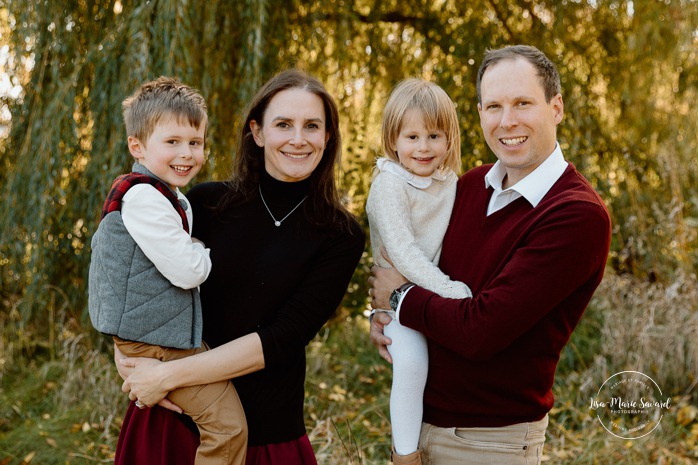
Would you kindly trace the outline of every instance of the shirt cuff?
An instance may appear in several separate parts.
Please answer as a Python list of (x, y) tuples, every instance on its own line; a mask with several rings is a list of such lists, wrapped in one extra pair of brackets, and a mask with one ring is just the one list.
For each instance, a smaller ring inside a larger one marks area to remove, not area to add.
[(402, 293), (398, 302), (397, 307), (395, 313), (395, 318), (398, 322), (399, 324), (400, 320), (399, 317), (402, 304), (403, 301), (411, 289), (412, 289), (416, 286), (411, 286)]

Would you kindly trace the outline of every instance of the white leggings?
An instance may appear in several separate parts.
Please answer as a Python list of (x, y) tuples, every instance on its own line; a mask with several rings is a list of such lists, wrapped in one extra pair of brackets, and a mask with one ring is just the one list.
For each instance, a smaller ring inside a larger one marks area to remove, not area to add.
[(426, 339), (421, 333), (401, 325), (397, 320), (393, 320), (390, 324), (385, 327), (384, 334), (392, 339), (392, 343), (388, 348), (393, 360), (393, 378), (390, 402), (390, 414), (391, 418), (393, 446), (399, 455), (406, 455), (416, 451), (418, 447), (423, 411), (423, 396), (428, 370), (428, 355)]

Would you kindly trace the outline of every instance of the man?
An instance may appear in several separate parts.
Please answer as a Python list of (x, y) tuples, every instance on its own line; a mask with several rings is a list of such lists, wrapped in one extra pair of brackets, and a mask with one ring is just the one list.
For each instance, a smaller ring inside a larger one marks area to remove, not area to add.
[[(374, 267), (370, 281), (373, 308), (395, 308), (400, 323), (423, 333), (429, 341), (429, 373), (424, 398), (424, 415), (420, 441), (424, 464), (527, 464), (540, 462), (549, 412), (553, 404), (552, 386), (559, 355), (601, 280), (610, 244), (610, 219), (603, 202), (579, 172), (564, 159), (556, 137), (556, 126), (562, 121), (564, 108), (556, 66), (535, 47), (517, 45), (487, 52), (478, 73), (478, 111), (486, 141), (499, 160), (495, 164), (475, 168), (461, 177), (454, 209), (444, 241), (439, 267), (453, 279), (467, 283), (474, 293), (471, 299), (447, 299), (409, 283), (394, 269)], [(383, 357), (390, 361), (386, 346), (391, 341), (383, 335), (383, 327), (392, 321), (385, 313), (377, 313), (371, 324), (371, 338)]]

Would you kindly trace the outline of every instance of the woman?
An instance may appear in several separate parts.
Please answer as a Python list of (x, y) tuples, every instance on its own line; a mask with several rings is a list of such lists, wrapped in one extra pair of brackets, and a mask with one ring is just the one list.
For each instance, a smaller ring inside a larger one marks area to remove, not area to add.
[[(119, 363), (130, 398), (148, 406), (156, 405), (173, 388), (233, 378), (245, 411), (249, 430), (247, 464), (302, 465), (316, 463), (304, 426), (303, 411), (305, 366), (305, 347), (339, 305), (364, 247), (364, 234), (355, 219), (341, 206), (333, 173), (341, 151), (337, 106), (319, 81), (298, 70), (287, 70), (270, 79), (253, 98), (241, 134), (230, 181), (199, 184), (188, 193), (195, 215), (193, 235), (210, 247), (213, 266), (210, 276), (200, 289), (204, 316), (204, 338), (213, 350), (185, 359), (163, 363), (150, 359), (125, 359)], [(132, 402), (123, 423), (116, 454), (115, 464), (192, 465), (198, 439), (187, 418), (157, 406), (140, 410)]]

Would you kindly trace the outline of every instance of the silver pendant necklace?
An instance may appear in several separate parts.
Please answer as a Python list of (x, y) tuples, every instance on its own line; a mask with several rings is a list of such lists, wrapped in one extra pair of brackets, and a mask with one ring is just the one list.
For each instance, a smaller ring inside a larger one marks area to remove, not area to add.
[(261, 185), (259, 185), (258, 188), (260, 195), (262, 201), (266, 209), (273, 220), (276, 227), (280, 227), (283, 221), (284, 221), (307, 199), (307, 195), (288, 213), (285, 217), (280, 220), (276, 219), (270, 210), (263, 196), (261, 189)]

